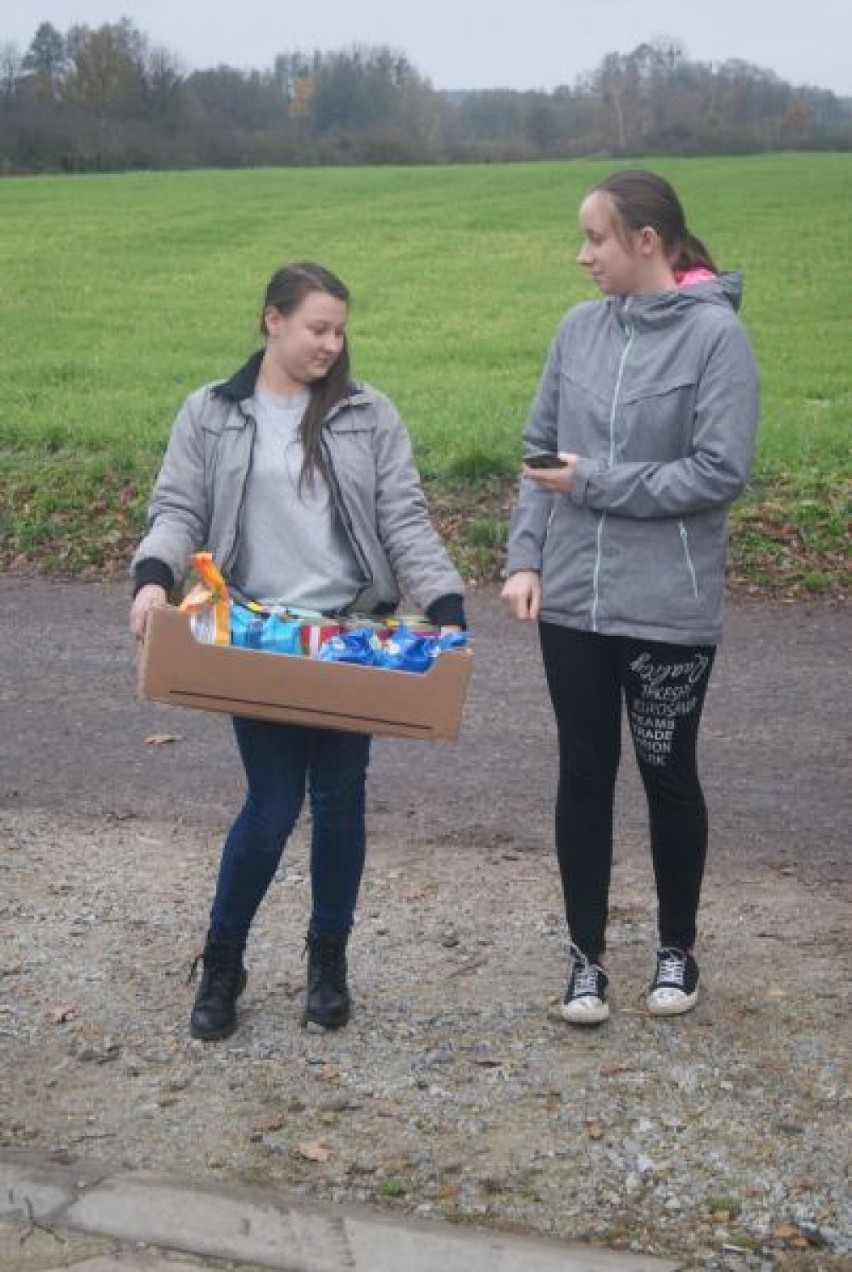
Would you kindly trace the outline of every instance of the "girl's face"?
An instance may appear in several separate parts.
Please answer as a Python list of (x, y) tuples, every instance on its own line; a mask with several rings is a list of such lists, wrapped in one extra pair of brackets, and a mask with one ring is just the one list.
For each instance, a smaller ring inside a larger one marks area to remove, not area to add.
[(348, 309), (345, 302), (325, 292), (313, 291), (308, 293), (295, 310), (286, 316), (273, 306), (268, 306), (264, 312), (266, 334), (266, 365), (273, 374), (279, 389), (285, 392), (300, 392), (326, 375), (344, 347)]
[(615, 204), (610, 195), (602, 191), (593, 191), (580, 206), (579, 221), (585, 239), (576, 259), (588, 272), (601, 291), (608, 295), (628, 295), (648, 290), (647, 283), (649, 259), (647, 235), (655, 231), (632, 231), (621, 222)]

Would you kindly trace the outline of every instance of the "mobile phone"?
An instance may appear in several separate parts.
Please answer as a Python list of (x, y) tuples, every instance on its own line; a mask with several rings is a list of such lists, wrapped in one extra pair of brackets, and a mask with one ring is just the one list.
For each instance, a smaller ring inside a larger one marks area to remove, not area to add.
[(560, 468), (565, 466), (565, 461), (560, 458), (557, 454), (548, 452), (543, 452), (523, 457), (523, 463), (531, 468)]

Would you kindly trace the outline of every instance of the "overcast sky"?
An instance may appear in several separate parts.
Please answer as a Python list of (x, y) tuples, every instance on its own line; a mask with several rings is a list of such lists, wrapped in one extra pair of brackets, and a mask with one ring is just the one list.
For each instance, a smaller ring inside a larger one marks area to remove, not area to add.
[(793, 84), (810, 84), (852, 96), (852, 0), (420, 0), (302, 0), (302, 4), (256, 0), (117, 0), (2, 0), (0, 7), (0, 43), (14, 42), (23, 53), (41, 21), (51, 22), (62, 34), (75, 24), (97, 27), (125, 16), (155, 45), (166, 46), (189, 70), (223, 65), (259, 69), (270, 68), (277, 52), (341, 49), (354, 43), (389, 45), (407, 54), (414, 67), (438, 89), (502, 87), (549, 90), (595, 68), (607, 52), (628, 53), (641, 42), (663, 37), (679, 40), (688, 59), (710, 63), (736, 57), (772, 71)]

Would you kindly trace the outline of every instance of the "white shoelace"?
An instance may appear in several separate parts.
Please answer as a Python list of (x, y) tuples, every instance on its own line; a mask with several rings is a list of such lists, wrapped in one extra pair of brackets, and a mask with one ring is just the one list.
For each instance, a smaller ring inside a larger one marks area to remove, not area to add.
[(660, 953), (657, 981), (679, 987), (683, 986), (685, 978), (686, 966), (686, 957), (682, 952), (675, 950), (665, 950)]
[(599, 994), (597, 974), (597, 968), (588, 959), (577, 946), (571, 943), (569, 949), (575, 963), (574, 972), (574, 981), (573, 998), (587, 995), (597, 997)]

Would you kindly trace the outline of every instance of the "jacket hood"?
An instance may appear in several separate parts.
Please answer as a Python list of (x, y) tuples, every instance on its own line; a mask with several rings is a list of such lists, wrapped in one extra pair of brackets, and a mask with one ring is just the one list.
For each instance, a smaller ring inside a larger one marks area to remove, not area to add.
[(644, 326), (664, 325), (683, 314), (684, 310), (697, 304), (707, 304), (725, 307), (737, 312), (741, 306), (743, 287), (743, 275), (739, 272), (729, 272), (677, 290), (637, 295), (609, 297), (607, 301), (619, 322), (624, 325), (640, 322)]

